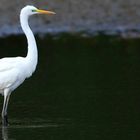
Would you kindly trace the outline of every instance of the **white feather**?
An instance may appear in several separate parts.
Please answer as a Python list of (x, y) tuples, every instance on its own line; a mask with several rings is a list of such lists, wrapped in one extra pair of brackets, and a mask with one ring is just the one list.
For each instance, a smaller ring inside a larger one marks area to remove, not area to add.
[(54, 14), (54, 12), (41, 10), (38, 9), (33, 6), (25, 6), (21, 11), (20, 16), (20, 20), (21, 26), (26, 36), (28, 45), (28, 49), (27, 56), (25, 57), (14, 57), (4, 58), (0, 59), (0, 92), (3, 96), (4, 94), (4, 101), (2, 113), (2, 122), (5, 126), (6, 125), (8, 124), (7, 113), (7, 108), (9, 100), (10, 95), (12, 91), (16, 89), (19, 85), (23, 83), (23, 82), (26, 78), (30, 77), (35, 70), (37, 65), (38, 59), (38, 53), (35, 39), (33, 34), (28, 24), (28, 20), (29, 16), (35, 14), (39, 13), (43, 13)]

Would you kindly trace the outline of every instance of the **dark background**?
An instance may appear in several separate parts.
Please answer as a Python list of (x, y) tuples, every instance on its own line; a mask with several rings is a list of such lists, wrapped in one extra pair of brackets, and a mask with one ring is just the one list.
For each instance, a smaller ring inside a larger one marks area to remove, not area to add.
[[(101, 34), (93, 37), (82, 37), (78, 35), (60, 34), (62, 35), (53, 37), (49, 35), (42, 39), (41, 39), (36, 35), (39, 53), (39, 62), (36, 71), (31, 78), (26, 80), (17, 90), (12, 93), (8, 110), (9, 112), (9, 117), (10, 125), (7, 131), (10, 138), (23, 139), (34, 137), (34, 140), (38, 138), (42, 139), (46, 138), (51, 139), (88, 139), (92, 138), (99, 139), (135, 139), (139, 134), (140, 113), (139, 108), (140, 104), (139, 100), (140, 100), (140, 67), (139, 63), (140, 61), (139, 49), (140, 39), (123, 39), (119, 36), (109, 36)], [(26, 56), (26, 41), (25, 37), (21, 35), (22, 36), (11, 36), (7, 38), (3, 38), (0, 40), (1, 48), (0, 46), (1, 57), (8, 56), (19, 56), (17, 55)], [(2, 107), (2, 101), (0, 106)]]

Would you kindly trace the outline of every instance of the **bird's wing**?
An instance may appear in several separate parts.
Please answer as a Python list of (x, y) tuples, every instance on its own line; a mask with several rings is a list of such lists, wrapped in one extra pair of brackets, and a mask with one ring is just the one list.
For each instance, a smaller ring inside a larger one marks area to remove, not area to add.
[(2, 58), (4, 59), (0, 59), (0, 89), (1, 89), (12, 86), (12, 84), (14, 84), (18, 79), (18, 75), (20, 71), (17, 67), (18, 64), (20, 64), (20, 58)]
[(4, 71), (5, 72), (0, 72), (0, 89), (8, 88), (9, 87), (16, 83), (17, 79), (18, 81), (18, 76), (19, 72), (18, 69), (14, 68), (16, 69), (13, 68), (12, 69)]
[(17, 58), (4, 58), (0, 59), (0, 72), (4, 72), (9, 70), (13, 70), (11, 69), (15, 68), (16, 64), (17, 66), (18, 60), (19, 59), (21, 58), (19, 57), (15, 57)]

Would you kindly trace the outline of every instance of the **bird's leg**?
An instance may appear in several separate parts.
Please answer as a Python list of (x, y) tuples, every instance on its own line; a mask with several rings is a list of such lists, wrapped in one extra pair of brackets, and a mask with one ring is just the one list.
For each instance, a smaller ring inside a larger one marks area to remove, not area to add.
[(2, 124), (3, 126), (7, 126), (8, 124), (7, 110), (8, 103), (9, 99), (9, 95), (5, 96), (4, 94), (4, 100), (2, 114)]
[(2, 126), (2, 140), (9, 140), (8, 135), (8, 128), (4, 126)]
[(7, 126), (8, 125), (8, 121), (7, 110), (9, 100), (10, 94), (9, 90), (5, 90), (4, 93), (4, 100), (2, 112), (2, 124), (3, 126)]

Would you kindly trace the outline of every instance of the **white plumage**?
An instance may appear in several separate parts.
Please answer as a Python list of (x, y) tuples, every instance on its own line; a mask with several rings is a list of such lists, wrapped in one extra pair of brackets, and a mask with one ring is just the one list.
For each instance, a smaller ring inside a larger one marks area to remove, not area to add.
[(46, 14), (55, 14), (55, 13), (50, 11), (40, 10), (33, 6), (25, 6), (21, 11), (20, 16), (20, 20), (21, 26), (26, 36), (28, 45), (28, 49), (27, 56), (25, 57), (14, 57), (4, 58), (0, 59), (0, 92), (3, 96), (4, 94), (4, 100), (2, 114), (2, 122), (5, 127), (8, 123), (7, 112), (7, 108), (9, 99), (11, 92), (17, 88), (25, 79), (31, 76), (34, 71), (35, 71), (38, 59), (38, 55), (36, 43), (34, 36), (28, 24), (28, 17), (31, 15), (39, 13)]
[(30, 65), (30, 68), (26, 61), (26, 56), (25, 58), (21, 57), (16, 57), (14, 58), (6, 58), (0, 59), (0, 93), (3, 94), (5, 89), (9, 89), (10, 93), (11, 92), (19, 86), (26, 78), (30, 77), (34, 70), (32, 69), (31, 71), (31, 67), (34, 67), (32, 66), (34, 65)]

